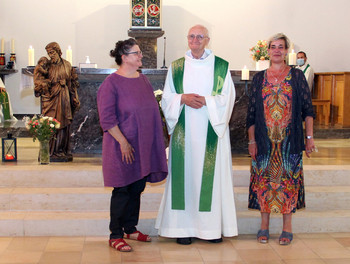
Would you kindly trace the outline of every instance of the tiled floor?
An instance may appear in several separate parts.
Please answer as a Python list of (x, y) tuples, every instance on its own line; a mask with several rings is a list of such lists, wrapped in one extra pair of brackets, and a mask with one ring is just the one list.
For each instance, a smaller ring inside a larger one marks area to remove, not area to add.
[[(177, 245), (173, 239), (154, 237), (152, 243), (129, 241), (134, 251), (129, 253), (121, 253), (109, 247), (107, 237), (0, 237), (0, 264), (27, 264), (31, 263), (50, 264), (92, 264), (127, 263), (211, 263), (234, 263), (238, 264), (261, 263), (275, 264), (279, 263), (290, 264), (318, 264), (322, 263), (335, 264), (350, 264), (350, 229), (348, 233), (295, 234), (293, 242), (290, 246), (279, 246), (278, 241), (278, 235), (272, 235), (268, 244), (264, 245), (257, 243), (254, 235), (240, 235), (235, 238), (224, 238), (224, 242), (220, 244), (210, 244), (204, 241), (195, 240), (193, 244), (188, 246)], [(312, 159), (304, 158), (304, 164), (321, 166), (334, 165), (350, 165), (350, 139), (341, 140), (316, 140), (319, 152), (313, 154)], [(32, 142), (26, 144), (21, 151), (22, 158), (18, 165), (38, 162), (33, 159), (25, 159), (26, 154), (32, 146)], [(249, 157), (245, 155), (233, 155), (233, 165), (249, 165)], [(100, 163), (100, 157), (95, 157), (89, 162)], [(78, 157), (79, 162), (89, 164), (84, 158)]]
[(223, 243), (217, 244), (211, 244), (205, 241), (195, 240), (192, 245), (186, 246), (176, 244), (174, 239), (156, 238), (150, 243), (132, 241), (128, 242), (133, 248), (133, 252), (121, 253), (109, 247), (106, 237), (26, 237), (0, 238), (0, 263), (13, 264), (27, 264), (31, 263), (48, 264), (94, 264), (127, 263), (209, 263), (243, 264), (258, 263), (275, 264), (279, 263), (292, 264), (341, 264), (350, 263), (350, 233), (329, 233), (325, 234), (296, 234), (293, 243), (289, 246), (279, 246), (277, 235), (271, 237), (270, 242), (265, 245), (257, 243), (254, 235), (244, 235), (234, 238), (225, 238)]

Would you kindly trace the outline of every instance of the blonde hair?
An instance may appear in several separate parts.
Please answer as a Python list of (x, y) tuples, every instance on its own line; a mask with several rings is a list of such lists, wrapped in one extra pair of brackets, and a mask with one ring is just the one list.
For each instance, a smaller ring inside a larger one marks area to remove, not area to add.
[(274, 35), (269, 38), (268, 43), (268, 47), (270, 50), (270, 46), (273, 41), (280, 40), (284, 40), (285, 44), (285, 48), (288, 49), (289, 49), (290, 45), (290, 42), (288, 38), (285, 34), (281, 33), (278, 33)]

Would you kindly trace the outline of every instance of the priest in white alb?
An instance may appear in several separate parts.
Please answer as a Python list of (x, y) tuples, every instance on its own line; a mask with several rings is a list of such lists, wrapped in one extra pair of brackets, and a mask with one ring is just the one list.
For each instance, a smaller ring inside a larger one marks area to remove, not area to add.
[(3, 82), (0, 77), (0, 123), (4, 123), (4, 121), (10, 121), (12, 122), (17, 121), (17, 118), (13, 116), (12, 108), (10, 100), (10, 97), (5, 88), (5, 86)]
[(194, 237), (215, 243), (222, 242), (222, 236), (227, 237), (237, 236), (237, 223), (233, 188), (231, 151), (229, 129), (229, 123), (235, 100), (235, 90), (228, 66), (228, 62), (214, 55), (212, 51), (206, 48), (210, 40), (208, 31), (203, 25), (196, 25), (190, 29), (187, 37), (189, 49), (184, 57), (173, 62), (169, 68), (166, 80), (161, 104), (166, 120), (171, 139), (169, 157), (169, 174), (156, 223), (156, 227), (160, 236), (172, 238), (177, 238), (177, 244), (191, 244)]

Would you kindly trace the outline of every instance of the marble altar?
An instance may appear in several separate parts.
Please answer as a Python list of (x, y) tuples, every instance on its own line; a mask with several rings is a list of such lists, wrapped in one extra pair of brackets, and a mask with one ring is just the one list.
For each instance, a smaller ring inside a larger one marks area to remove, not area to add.
[[(99, 123), (96, 99), (97, 91), (102, 82), (107, 76), (115, 71), (115, 69), (80, 69), (79, 76), (80, 87), (78, 91), (79, 98), (81, 102), (81, 108), (76, 114), (72, 126), (72, 133), (71, 140), (73, 153), (82, 153), (99, 154), (102, 150), (102, 132)], [(246, 115), (248, 104), (248, 98), (245, 91), (246, 87), (245, 81), (241, 81), (241, 71), (232, 70), (231, 75), (235, 85), (236, 91), (236, 100), (230, 123), (230, 135), (233, 153), (245, 153), (247, 148), (247, 134), (245, 124)], [(166, 69), (143, 69), (140, 71), (148, 77), (153, 86), (154, 90), (161, 89), (162, 91), (167, 71)], [(253, 76), (256, 72), (250, 72), (250, 81)], [(250, 82), (248, 80), (247, 85), (249, 91)]]

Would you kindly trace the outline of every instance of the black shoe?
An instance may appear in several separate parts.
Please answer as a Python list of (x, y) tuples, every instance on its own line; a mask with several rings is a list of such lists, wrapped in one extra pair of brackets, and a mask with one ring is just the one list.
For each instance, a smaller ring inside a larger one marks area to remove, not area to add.
[(190, 245), (192, 243), (192, 239), (190, 237), (186, 237), (184, 238), (177, 238), (176, 242), (179, 244), (186, 245)]
[(216, 239), (206, 240), (211, 243), (219, 243), (223, 242), (223, 239), (221, 238), (217, 238), (219, 239)]

